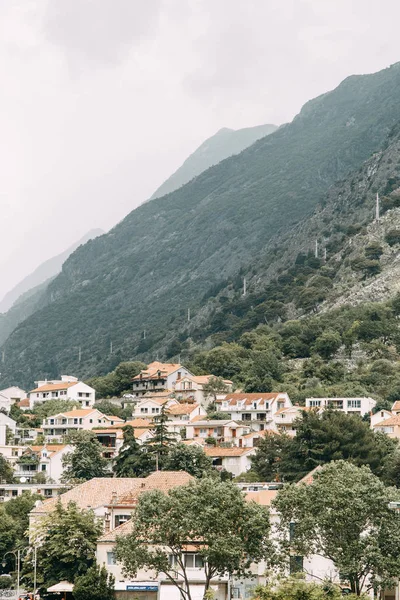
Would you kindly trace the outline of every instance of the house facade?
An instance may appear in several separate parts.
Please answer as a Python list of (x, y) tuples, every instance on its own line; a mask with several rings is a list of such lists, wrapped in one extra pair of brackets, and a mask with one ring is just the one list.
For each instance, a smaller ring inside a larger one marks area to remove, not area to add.
[(269, 428), (276, 428), (275, 423), (275, 415), (284, 409), (292, 408), (293, 406), (289, 396), (285, 393), (232, 393), (226, 395), (225, 398), (216, 402), (219, 411), (229, 414), (230, 418), (238, 422), (249, 424), (253, 430), (263, 430)]
[(321, 410), (331, 409), (332, 410), (338, 410), (347, 414), (357, 415), (362, 417), (372, 412), (376, 405), (376, 401), (369, 397), (357, 397), (353, 398), (347, 397), (341, 398), (306, 398), (306, 407)]
[(198, 440), (203, 441), (209, 438), (213, 438), (219, 443), (231, 443), (236, 445), (238, 444), (237, 440), (244, 435), (250, 432), (250, 426), (245, 426), (233, 420), (207, 420), (200, 417), (189, 422), (185, 425), (186, 431), (186, 438), (189, 440)]
[(76, 377), (68, 376), (61, 376), (61, 380), (43, 381), (36, 381), (37, 387), (29, 392), (28, 396), (31, 410), (36, 403), (42, 403), (51, 400), (59, 399), (75, 401), (83, 408), (89, 408), (93, 406), (95, 402), (95, 389), (80, 381)]
[(0, 410), (6, 411), (8, 413), (12, 405), (26, 398), (26, 392), (22, 389), (16, 386), (13, 386), (0, 390)]
[(138, 375), (134, 377), (132, 382), (133, 388), (133, 395), (139, 397), (150, 392), (161, 392), (165, 390), (170, 390), (174, 391), (177, 382), (179, 382), (184, 376), (192, 376), (189, 370), (179, 364), (173, 363), (163, 363), (156, 361), (150, 363), (147, 368), (141, 371)]
[(96, 409), (76, 409), (47, 417), (43, 420), (42, 427), (44, 436), (47, 443), (61, 443), (64, 437), (69, 433), (81, 430), (90, 430), (101, 427), (108, 427), (117, 424), (122, 424), (123, 420), (116, 417), (110, 417), (105, 415)]
[(167, 409), (173, 406), (178, 404), (177, 400), (169, 396), (162, 395), (161, 397), (144, 397), (134, 406), (133, 417), (138, 418), (152, 419), (160, 414), (163, 406)]
[(205, 406), (207, 406), (211, 402), (218, 399), (223, 399), (227, 393), (231, 393), (233, 384), (231, 380), (223, 380), (226, 387), (226, 392), (219, 394), (217, 394), (215, 398), (209, 395), (204, 392), (204, 386), (208, 384), (213, 375), (192, 376), (187, 375), (176, 381), (174, 390), (175, 392), (175, 397), (181, 402), (192, 402)]
[(225, 470), (231, 473), (235, 477), (250, 470), (252, 464), (250, 457), (254, 455), (257, 449), (253, 447), (248, 448), (230, 447), (226, 448), (222, 447), (205, 447), (204, 450), (205, 454), (212, 459), (213, 465), (217, 470)]
[(15, 477), (22, 482), (27, 483), (33, 483), (39, 474), (45, 477), (46, 481), (57, 484), (61, 483), (61, 479), (63, 471), (62, 459), (68, 453), (73, 451), (73, 446), (61, 444), (60, 445), (30, 446), (23, 452), (14, 465)]

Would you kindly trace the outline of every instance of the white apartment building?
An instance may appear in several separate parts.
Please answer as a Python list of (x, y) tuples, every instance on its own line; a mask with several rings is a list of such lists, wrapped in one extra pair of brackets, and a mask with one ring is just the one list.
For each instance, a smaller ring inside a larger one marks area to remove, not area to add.
[(245, 447), (232, 447), (228, 448), (218, 447), (205, 447), (204, 450), (205, 454), (211, 458), (213, 462), (213, 466), (218, 470), (225, 470), (233, 474), (235, 477), (250, 470), (252, 464), (250, 457), (256, 453), (256, 448), (252, 447), (249, 448)]
[(155, 396), (147, 398), (144, 398), (135, 405), (133, 413), (134, 418), (140, 418), (151, 419), (158, 416), (161, 412), (163, 405), (168, 410), (173, 406), (178, 405), (177, 400), (168, 396), (163, 395), (159, 398)]
[(73, 447), (69, 445), (54, 445), (32, 446), (26, 448), (14, 465), (15, 477), (23, 483), (33, 483), (35, 476), (41, 474), (45, 476), (47, 481), (57, 484), (61, 483), (61, 478), (63, 471), (62, 460), (66, 453), (73, 452)]
[[(207, 396), (204, 392), (204, 386), (209, 383), (210, 379), (214, 377), (213, 375), (207, 375), (197, 376), (187, 375), (176, 381), (174, 390), (175, 392), (175, 397), (182, 402), (194, 402), (203, 406), (207, 405), (215, 399), (211, 396)], [(222, 394), (217, 394), (217, 399), (223, 399), (227, 393), (231, 393), (233, 384), (231, 380), (223, 380), (226, 387), (226, 392)]]
[(69, 400), (76, 401), (83, 408), (89, 408), (93, 406), (95, 402), (95, 389), (80, 381), (76, 377), (68, 376), (61, 376), (61, 380), (43, 381), (36, 381), (37, 387), (29, 392), (28, 396), (30, 403), (30, 408), (33, 408), (34, 404), (56, 399)]
[(12, 405), (26, 398), (26, 392), (20, 388), (16, 386), (13, 386), (0, 390), (0, 410), (4, 410), (8, 413)]
[(239, 444), (239, 439), (251, 431), (250, 427), (237, 422), (233, 420), (202, 420), (201, 417), (188, 422), (184, 425), (186, 430), (186, 440), (196, 440), (203, 442), (208, 438), (216, 439), (218, 443), (227, 442), (237, 445)]
[(179, 364), (173, 363), (163, 363), (156, 361), (149, 364), (147, 368), (141, 371), (138, 375), (133, 378), (133, 396), (142, 396), (149, 392), (161, 392), (167, 390), (175, 390), (176, 383), (186, 376), (192, 376), (189, 370)]
[(20, 483), (7, 484), (0, 484), (0, 503), (4, 502), (21, 495), (27, 492), (33, 494), (38, 494), (42, 496), (46, 499), (55, 497), (64, 492), (67, 486), (65, 484), (55, 483), (47, 483), (43, 484), (37, 483)]
[[(285, 409), (292, 408), (293, 406), (288, 394), (277, 392), (275, 393), (235, 393), (227, 394), (225, 398), (216, 402), (219, 411), (229, 414), (230, 418), (235, 421), (244, 422), (250, 425), (253, 430), (276, 429), (276, 415), (281, 413)], [(286, 417), (287, 420), (291, 418), (288, 413)], [(279, 420), (283, 424), (284, 418)]]
[(68, 411), (47, 417), (43, 420), (42, 427), (46, 442), (61, 443), (65, 435), (71, 432), (81, 430), (90, 430), (101, 427), (107, 427), (123, 423), (123, 420), (117, 417), (111, 417), (105, 415), (96, 409), (76, 409), (71, 411)]
[(328, 409), (339, 410), (348, 414), (354, 414), (362, 417), (367, 414), (370, 414), (376, 405), (376, 401), (369, 397), (360, 397), (354, 398), (347, 397), (343, 398), (306, 398), (306, 408), (314, 408), (318, 410), (324, 410)]

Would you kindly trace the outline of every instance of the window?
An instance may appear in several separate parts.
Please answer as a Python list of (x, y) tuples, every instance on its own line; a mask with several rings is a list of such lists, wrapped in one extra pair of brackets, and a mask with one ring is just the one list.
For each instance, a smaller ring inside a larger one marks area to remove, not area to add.
[(350, 408), (361, 408), (361, 399), (357, 399), (359, 400), (348, 400), (347, 403), (347, 407)]
[(152, 408), (152, 414), (159, 413), (159, 410), (161, 409), (157, 408)]
[(78, 419), (76, 418), (74, 418), (73, 422), (75, 423), (73, 424), (78, 424)]
[(54, 425), (54, 419), (50, 419), (50, 425)]
[(148, 408), (143, 408), (143, 406), (140, 410), (141, 413), (148, 413)]
[(89, 422), (90, 423), (92, 424), (93, 423), (93, 419), (90, 419)]
[(12, 496), (14, 497), (18, 496), (18, 490), (12, 490)]
[(42, 472), (47, 470), (47, 466), (44, 464), (41, 465), (41, 470)]
[(264, 421), (266, 420), (266, 413), (257, 413), (256, 418), (257, 420)]
[(129, 514), (124, 514), (120, 515), (116, 515), (114, 519), (114, 526), (115, 528), (131, 519), (131, 515)]
[(116, 561), (115, 554), (114, 552), (107, 552), (107, 565), (111, 566), (116, 565)]
[(253, 404), (253, 409), (257, 409), (257, 401), (254, 401)]
[(251, 419), (251, 414), (249, 413), (246, 413), (242, 414), (242, 420), (245, 421), (250, 421)]
[(309, 403), (310, 407), (320, 407), (321, 405), (321, 400), (310, 400)]

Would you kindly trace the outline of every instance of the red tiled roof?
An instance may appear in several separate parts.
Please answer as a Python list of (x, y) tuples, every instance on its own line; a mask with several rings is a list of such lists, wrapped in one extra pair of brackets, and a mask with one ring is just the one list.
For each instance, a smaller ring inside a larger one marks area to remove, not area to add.
[(205, 454), (210, 457), (236, 457), (241, 456), (255, 450), (254, 448), (246, 448), (232, 447), (228, 448), (216, 447), (206, 447), (204, 450)]
[(58, 391), (67, 389), (75, 385), (77, 385), (77, 381), (73, 382), (65, 382), (53, 384), (51, 383), (50, 382), (30, 391), (29, 393), (41, 392), (54, 391)]
[[(173, 405), (167, 409), (168, 414), (173, 415), (185, 415), (189, 414), (195, 410), (199, 405), (195, 403), (193, 404), (185, 403), (187, 404), (181, 404)], [(203, 417), (205, 416), (204, 414)]]

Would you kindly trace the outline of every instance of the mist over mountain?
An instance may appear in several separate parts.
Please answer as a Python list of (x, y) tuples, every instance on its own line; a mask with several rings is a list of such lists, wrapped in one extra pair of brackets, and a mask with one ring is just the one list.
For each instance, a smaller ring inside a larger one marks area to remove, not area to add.
[(61, 271), (62, 265), (65, 261), (80, 245), (84, 244), (89, 240), (105, 233), (100, 229), (92, 229), (79, 240), (73, 244), (63, 252), (47, 260), (40, 265), (31, 273), (22, 280), (13, 288), (8, 292), (4, 296), (0, 303), (0, 313), (4, 313), (9, 310), (18, 299), (24, 294), (35, 288), (56, 275)]
[[(188, 307), (194, 319), (213, 293), (227, 281), (240, 281), (243, 273), (255, 273), (268, 248), (279, 247), (284, 239), (297, 246), (291, 236), (307, 223), (319, 203), (333, 184), (361, 168), (374, 152), (381, 151), (395, 125), (400, 121), (400, 64), (374, 74), (349, 77), (334, 90), (308, 102), (293, 121), (253, 144), (242, 152), (210, 168), (182, 187), (164, 197), (151, 200), (133, 211), (109, 233), (93, 240), (75, 251), (64, 264), (61, 272), (45, 290), (45, 306), (20, 324), (5, 342), (2, 381), (28, 385), (35, 378), (56, 376), (60, 371), (73, 372), (82, 377), (106, 372), (123, 358), (141, 357), (147, 359), (159, 353), (159, 358), (167, 358), (174, 354), (179, 343), (187, 339)], [(110, 355), (110, 341), (114, 351)]]
[(251, 145), (259, 139), (276, 131), (278, 127), (276, 125), (267, 124), (263, 125), (235, 130), (227, 128), (222, 128), (214, 135), (201, 144), (184, 162), (181, 167), (166, 180), (154, 193), (151, 198), (157, 198), (169, 193), (177, 189), (210, 167), (233, 155), (238, 154)]

